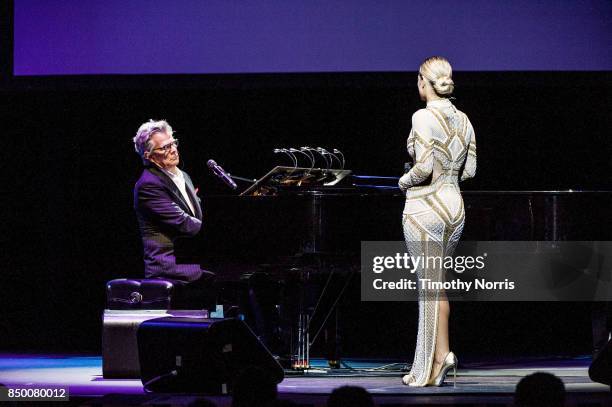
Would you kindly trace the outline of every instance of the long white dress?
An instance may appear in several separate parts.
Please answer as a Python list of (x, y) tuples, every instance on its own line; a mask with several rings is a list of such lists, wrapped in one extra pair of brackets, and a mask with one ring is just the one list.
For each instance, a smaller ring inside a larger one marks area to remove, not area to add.
[[(399, 187), (406, 192), (406, 200), (402, 222), (408, 252), (414, 256), (446, 256), (452, 254), (463, 230), (465, 213), (462, 198), (458, 184), (459, 179), (463, 180), (473, 177), (476, 171), (476, 142), (473, 128), (466, 115), (460, 111), (446, 98), (428, 102), (427, 108), (418, 110), (412, 117), (412, 128), (407, 141), (408, 151), (415, 164), (411, 170), (400, 179)], [(440, 292), (419, 290), (419, 316), (417, 340), (414, 359), (410, 373), (413, 379), (412, 386), (425, 386), (430, 378), (435, 350)], [(425, 268), (415, 270), (419, 279), (426, 278), (439, 281), (443, 279), (444, 270), (433, 267)], [(430, 177), (431, 183), (422, 185)]]

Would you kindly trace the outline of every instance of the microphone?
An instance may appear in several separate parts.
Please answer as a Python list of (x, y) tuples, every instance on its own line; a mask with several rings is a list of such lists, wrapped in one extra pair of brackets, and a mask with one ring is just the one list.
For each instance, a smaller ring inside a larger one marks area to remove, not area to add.
[(311, 165), (310, 170), (312, 170), (313, 169), (315, 165), (315, 160), (316, 162), (314, 155), (311, 151), (311, 148), (307, 146), (303, 146), (305, 147), (300, 147), (300, 151), (301, 151), (306, 154), (307, 154), (310, 159)]
[[(331, 166), (332, 164), (333, 166), (333, 158), (334, 158), (337, 160), (340, 165), (342, 165), (342, 162), (335, 153), (330, 152), (326, 150), (325, 150), (328, 155), (330, 155)], [(335, 149), (333, 150), (337, 151), (339, 150)]]
[(290, 153), (288, 149), (284, 148), (277, 148), (272, 151), (276, 154), (277, 153), (283, 153), (287, 155), (291, 158), (293, 165), (294, 163), (294, 168), (298, 168), (296, 167), (298, 166), (297, 159), (294, 154)]
[[(313, 152), (320, 154), (315, 148), (307, 146), (303, 147), (301, 147), (301, 150), (308, 152), (312, 159), (312, 165), (313, 169), (316, 164), (316, 157), (314, 153)], [(327, 162), (327, 160), (322, 156), (325, 160), (326, 164)]]
[(293, 153), (300, 153), (307, 157), (311, 164), (310, 170), (311, 169), (314, 167), (314, 162), (309, 154), (308, 154), (302, 149), (299, 150), (294, 148), (290, 148), (289, 151)]
[(329, 170), (333, 162), (331, 156), (328, 161), (328, 159), (325, 154), (329, 155), (329, 152), (323, 148), (321, 147), (317, 147), (315, 151), (319, 153), (324, 159), (326, 163), (326, 170)]
[(344, 169), (345, 165), (345, 159), (344, 155), (340, 150), (336, 149), (335, 149), (332, 151), (336, 154), (339, 154), (342, 158), (342, 165), (341, 169)]
[(220, 178), (223, 182), (233, 189), (237, 189), (237, 185), (230, 176), (229, 174), (224, 171), (222, 167), (217, 164), (214, 160), (211, 159), (207, 161), (207, 165), (216, 176)]

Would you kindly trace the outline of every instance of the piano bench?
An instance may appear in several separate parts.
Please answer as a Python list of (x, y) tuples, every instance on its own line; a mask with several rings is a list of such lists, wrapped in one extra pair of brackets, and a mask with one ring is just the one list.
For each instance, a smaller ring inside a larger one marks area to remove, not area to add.
[(125, 278), (110, 280), (106, 285), (106, 308), (103, 315), (102, 344), (103, 378), (140, 378), (140, 369), (137, 338), (138, 328), (142, 322), (152, 319), (173, 316), (185, 316), (195, 318), (208, 318), (208, 312), (197, 305), (200, 301), (196, 301), (185, 294), (185, 283), (162, 278), (146, 279), (134, 279)]
[(167, 309), (171, 308), (172, 295), (175, 290), (175, 282), (165, 279), (134, 279), (124, 278), (109, 281), (106, 285), (106, 309), (125, 310), (148, 309)]
[(216, 285), (214, 279), (205, 280), (197, 283), (188, 283), (183, 281), (164, 278), (134, 279), (129, 278), (109, 280), (106, 285), (106, 309), (123, 310), (151, 310), (155, 309), (164, 310), (172, 309), (179, 310), (209, 309), (215, 307), (216, 293)]

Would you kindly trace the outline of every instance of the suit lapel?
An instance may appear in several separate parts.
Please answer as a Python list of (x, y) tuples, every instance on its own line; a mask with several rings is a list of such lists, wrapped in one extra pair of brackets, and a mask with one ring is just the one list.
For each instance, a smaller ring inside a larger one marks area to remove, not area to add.
[(184, 211), (193, 216), (197, 215), (192, 212), (177, 186), (165, 173), (156, 167), (152, 166), (148, 166), (148, 170), (157, 177), (158, 177), (171, 192), (174, 196), (175, 200)]
[(193, 185), (191, 180), (189, 176), (185, 173), (185, 176), (186, 190), (192, 203), (196, 213), (195, 214), (196, 218), (202, 220), (202, 210)]

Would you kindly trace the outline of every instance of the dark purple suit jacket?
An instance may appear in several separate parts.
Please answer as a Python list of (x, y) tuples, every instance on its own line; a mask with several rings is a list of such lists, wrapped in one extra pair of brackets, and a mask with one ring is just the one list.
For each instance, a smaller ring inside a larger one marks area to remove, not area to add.
[(196, 196), (193, 184), (189, 176), (184, 172), (187, 193), (195, 210), (194, 214), (176, 185), (163, 171), (153, 166), (147, 166), (134, 186), (134, 207), (138, 221), (144, 249), (145, 277), (149, 278), (154, 277), (164, 277), (187, 281), (197, 280), (203, 273), (198, 265), (177, 265), (174, 250), (174, 241), (180, 237), (195, 236), (200, 230), (202, 226), (202, 212), (200, 204), (200, 199)]

